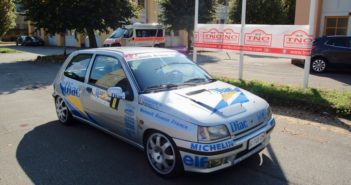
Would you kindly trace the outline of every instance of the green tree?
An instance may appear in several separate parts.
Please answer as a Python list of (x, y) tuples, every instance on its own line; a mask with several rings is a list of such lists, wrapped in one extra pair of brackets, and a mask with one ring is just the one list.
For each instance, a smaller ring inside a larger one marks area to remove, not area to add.
[(108, 27), (114, 29), (118, 27), (129, 23), (130, 19), (135, 16), (136, 7), (128, 0), (44, 0), (20, 0), (24, 10), (26, 10), (26, 15), (29, 20), (31, 20), (36, 28), (45, 28), (46, 31), (51, 34), (58, 33), (64, 34), (67, 30), (75, 30), (82, 33), (87, 33), (89, 39), (90, 47), (93, 48), (97, 47), (94, 31), (99, 31), (103, 32), (108, 31)]
[[(175, 30), (180, 30), (185, 29), (188, 33), (188, 51), (191, 47), (191, 38), (194, 27), (195, 0), (162, 0), (160, 3), (162, 9), (162, 13), (160, 16), (161, 21), (166, 25), (170, 27), (170, 29)], [(216, 4), (216, 0), (199, 0), (199, 23), (206, 23), (212, 20), (215, 13)]]
[[(247, 0), (246, 15), (246, 23), (249, 24), (294, 24), (295, 6), (295, 0)], [(233, 23), (240, 23), (241, 19), (242, 0), (236, 0), (232, 9), (230, 13), (230, 18)]]
[(283, 12), (285, 16), (285, 21), (286, 19), (285, 23), (288, 24), (294, 24), (295, 14), (296, 4), (296, 0), (283, 0)]
[(14, 2), (11, 0), (0, 0), (0, 41), (3, 35), (4, 36), (8, 30), (9, 30), (15, 27), (16, 25), (15, 21), (16, 17), (15, 11), (16, 13), (16, 8)]

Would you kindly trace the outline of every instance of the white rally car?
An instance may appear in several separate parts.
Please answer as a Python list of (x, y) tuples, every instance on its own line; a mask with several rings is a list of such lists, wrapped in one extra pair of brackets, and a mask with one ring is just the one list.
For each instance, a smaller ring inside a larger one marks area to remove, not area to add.
[(65, 124), (71, 124), (74, 118), (89, 124), (115, 136), (145, 151), (149, 164), (156, 173), (162, 176), (174, 176), (186, 171), (205, 173), (213, 172), (236, 164), (246, 158), (259, 152), (265, 148), (269, 142), (271, 132), (275, 126), (275, 122), (268, 104), (265, 100), (249, 92), (229, 84), (214, 79), (206, 72), (183, 55), (173, 50), (156, 48), (120, 47), (118, 48), (102, 48), (76, 51), (71, 54), (62, 66), (54, 82), (54, 89), (53, 96), (59, 121)]

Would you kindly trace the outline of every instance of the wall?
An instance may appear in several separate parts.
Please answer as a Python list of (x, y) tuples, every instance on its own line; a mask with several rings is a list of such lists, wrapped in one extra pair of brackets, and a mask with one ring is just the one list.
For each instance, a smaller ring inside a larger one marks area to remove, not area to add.
[(323, 34), (325, 22), (325, 16), (347, 16), (349, 17), (348, 22), (348, 31), (347, 35), (351, 35), (351, 18), (349, 14), (351, 13), (351, 0), (323, 0), (323, 6), (321, 15), (320, 20), (320, 24), (321, 22), (319, 29), (321, 30), (320, 32), (320, 36), (324, 35)]

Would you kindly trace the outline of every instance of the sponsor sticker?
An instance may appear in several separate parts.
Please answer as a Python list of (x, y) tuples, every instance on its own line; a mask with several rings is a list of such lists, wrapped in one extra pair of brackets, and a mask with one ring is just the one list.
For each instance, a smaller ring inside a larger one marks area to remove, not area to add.
[(190, 149), (198, 151), (209, 152), (214, 152), (228, 149), (234, 147), (234, 141), (232, 140), (228, 140), (226, 141), (215, 143), (209, 144), (191, 143), (190, 144)]

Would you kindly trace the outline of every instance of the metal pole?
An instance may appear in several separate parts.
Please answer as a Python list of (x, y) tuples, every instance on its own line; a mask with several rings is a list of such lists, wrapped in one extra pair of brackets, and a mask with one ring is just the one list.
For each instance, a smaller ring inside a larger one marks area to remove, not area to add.
[[(196, 31), (198, 24), (198, 12), (199, 4), (199, 0), (195, 0), (195, 9), (194, 24), (194, 32)], [(193, 45), (193, 60), (196, 64), (197, 62), (197, 50)], [(193, 42), (194, 44), (195, 39), (194, 37)], [(190, 34), (189, 32), (188, 34)]]
[(243, 66), (244, 56), (242, 48), (243, 47), (244, 39), (244, 30), (246, 19), (246, 0), (242, 0), (242, 7), (241, 18), (241, 22), (240, 43), (241, 50), (240, 51), (239, 71), (239, 80), (242, 80), (243, 78)]
[[(311, 0), (310, 2), (310, 6), (309, 23), (309, 35), (315, 36), (314, 35), (314, 30), (315, 24), (314, 26), (315, 20), (314, 22), (315, 14), (316, 4), (316, 0)], [(307, 56), (309, 57), (306, 57), (304, 67), (304, 72), (303, 87), (306, 88), (308, 87), (309, 80), (310, 68), (311, 60), (311, 56)]]

